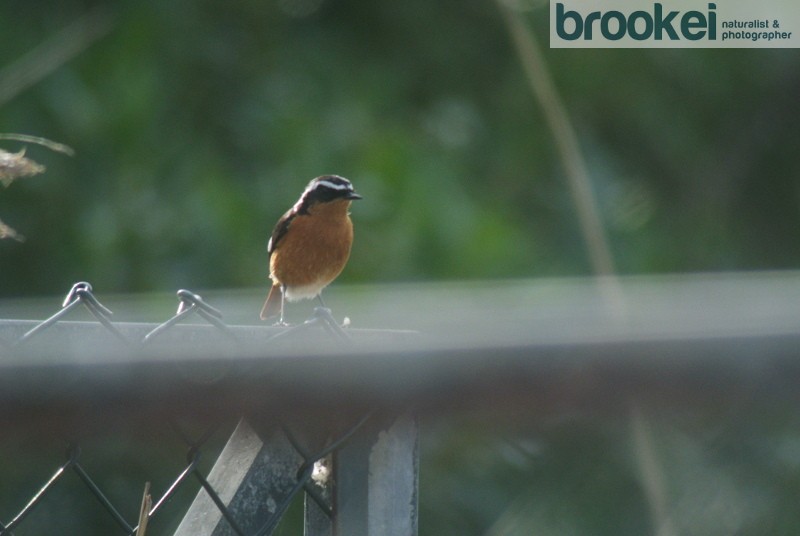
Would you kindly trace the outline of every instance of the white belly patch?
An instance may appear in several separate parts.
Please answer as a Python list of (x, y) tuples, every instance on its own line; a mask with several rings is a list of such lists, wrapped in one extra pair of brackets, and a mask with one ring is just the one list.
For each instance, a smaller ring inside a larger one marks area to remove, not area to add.
[(300, 286), (288, 286), (286, 289), (286, 299), (293, 302), (305, 299), (310, 299), (315, 297), (328, 285), (325, 283), (319, 282), (317, 283)]

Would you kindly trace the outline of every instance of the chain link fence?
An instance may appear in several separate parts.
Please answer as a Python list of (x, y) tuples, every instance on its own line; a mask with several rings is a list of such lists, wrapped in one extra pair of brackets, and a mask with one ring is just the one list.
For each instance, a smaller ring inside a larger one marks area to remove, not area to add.
[[(619, 303), (611, 307), (593, 281), (453, 286), (394, 286), (346, 308), (359, 314), (359, 325), (407, 326), (417, 331), (341, 327), (324, 308), (293, 328), (227, 323), (218, 309), (191, 291), (178, 292), (178, 312), (163, 322), (118, 322), (85, 282), (73, 287), (59, 312), (44, 321), (0, 320), (0, 461), (5, 471), (0, 487), (0, 534), (22, 536), (50, 533), (54, 522), (62, 534), (164, 534), (176, 536), (281, 534), (291, 523), (291, 533), (406, 536), (417, 534), (419, 447), (417, 415), (440, 422), (469, 411), (481, 415), (482, 437), (501, 437), (499, 449), (476, 458), (461, 451), (463, 442), (445, 443), (447, 464), (426, 467), (428, 492), (422, 507), (446, 512), (432, 533), (470, 533), (487, 502), (482, 493), (487, 476), (500, 491), (514, 486), (516, 497), (486, 534), (535, 533), (552, 521), (550, 514), (576, 502), (572, 512), (600, 534), (618, 533), (631, 523), (657, 532), (725, 534), (728, 526), (797, 527), (794, 505), (798, 384), (800, 380), (800, 273), (680, 277), (621, 280)], [(573, 493), (594, 469), (600, 492), (581, 504)], [(675, 434), (674, 419), (691, 421), (700, 437)], [(732, 467), (722, 496), (705, 492), (719, 482), (721, 467)], [(750, 474), (762, 479), (759, 501), (750, 501), (754, 493)], [(27, 449), (48, 451), (34, 461), (17, 455)], [(703, 506), (710, 503), (737, 513), (737, 518)], [(556, 446), (544, 457), (542, 433)], [(427, 445), (443, 438), (426, 427)], [(617, 508), (597, 506), (604, 498), (617, 499)], [(586, 450), (574, 448), (575, 436), (586, 437)], [(143, 496), (146, 482), (152, 482), (150, 502)], [(251, 310), (233, 295), (237, 310)], [(577, 463), (593, 452), (596, 463)], [(476, 479), (453, 479), (458, 470)], [(142, 465), (139, 472), (128, 471), (127, 463)], [(110, 445), (97, 445), (97, 437), (110, 438)], [(508, 467), (487, 460), (510, 460)], [(616, 433), (622, 440), (604, 445)]]
[[(80, 440), (68, 439), (63, 460), (18, 511), (8, 514), (11, 505), (0, 504), (0, 535), (13, 535), (34, 517), (51, 515), (43, 505), (45, 498), (68, 479), (76, 480), (85, 494), (92, 497), (100, 514), (112, 518), (118, 534), (141, 536), (164, 516), (173, 497), (186, 487), (198, 490), (197, 497), (174, 534), (260, 536), (272, 535), (291, 505), (302, 496), (306, 496), (306, 534), (330, 534), (335, 522), (335, 496), (332, 492), (333, 454), (340, 451), (356, 435), (377, 422), (389, 423), (380, 430), (392, 428), (385, 416), (376, 416), (376, 409), (360, 409), (340, 415), (335, 422), (301, 418), (289, 411), (285, 416), (259, 415), (259, 400), (251, 398), (246, 404), (234, 404), (198, 418), (198, 411), (191, 412), (192, 431), (181, 423), (181, 412), (166, 406), (160, 414), (152, 409), (142, 411), (145, 418), (165, 421), (170, 432), (182, 442), (187, 457), (164, 491), (152, 497), (147, 482), (138, 518), (130, 517), (130, 505), (119, 506), (87, 467)], [(90, 284), (82, 281), (71, 288), (58, 312), (41, 322), (3, 321), (0, 354), (7, 363), (15, 363), (18, 375), (38, 366), (45, 355), (50, 367), (50, 379), (57, 387), (44, 397), (45, 404), (57, 406), (76, 391), (63, 391), (58, 383), (75, 381), (59, 373), (58, 362), (68, 355), (95, 356), (88, 361), (95, 368), (109, 363), (126, 366), (133, 356), (148, 356), (159, 365), (180, 367), (170, 359), (178, 349), (184, 354), (233, 357), (278, 344), (294, 346), (293, 341), (314, 339), (344, 350), (354, 335), (335, 321), (327, 308), (316, 308), (312, 319), (292, 327), (256, 327), (228, 326), (219, 312), (198, 295), (186, 290), (177, 291), (179, 302), (176, 314), (158, 325), (113, 322), (111, 311), (96, 297)], [(200, 461), (214, 435), (239, 420), (210, 473), (202, 470)], [(203, 386), (224, 384), (229, 377), (249, 374), (246, 368), (217, 370), (210, 375), (196, 375), (180, 370), (178, 376)], [(86, 410), (80, 418), (65, 419), (55, 427), (64, 438), (64, 430), (83, 425), (83, 418), (92, 419), (109, 409), (103, 407)], [(95, 321), (89, 322), (68, 322), (69, 315), (83, 307)], [(115, 405), (107, 393), (94, 403)], [(413, 459), (407, 476), (414, 482), (416, 463)], [(126, 412), (110, 416), (115, 420), (126, 420)], [(412, 428), (410, 439), (413, 450), (416, 431)], [(5, 399), (13, 399), (14, 393), (6, 391)], [(78, 389), (92, 386), (78, 381)]]

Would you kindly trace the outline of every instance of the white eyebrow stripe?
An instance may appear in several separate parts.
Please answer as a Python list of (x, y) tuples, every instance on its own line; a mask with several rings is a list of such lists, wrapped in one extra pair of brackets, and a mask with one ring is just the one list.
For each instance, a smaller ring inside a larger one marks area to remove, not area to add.
[(316, 189), (318, 187), (323, 185), (335, 190), (348, 190), (352, 189), (352, 185), (348, 183), (342, 184), (337, 184), (326, 180), (322, 180), (317, 182), (312, 189)]

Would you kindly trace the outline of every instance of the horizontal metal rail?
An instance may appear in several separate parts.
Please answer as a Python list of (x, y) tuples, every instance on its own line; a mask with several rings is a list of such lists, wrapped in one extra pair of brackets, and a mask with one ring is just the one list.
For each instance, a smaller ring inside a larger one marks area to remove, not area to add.
[[(0, 420), (28, 415), (45, 400), (59, 404), (68, 415), (70, 406), (83, 407), (89, 402), (101, 412), (135, 408), (143, 414), (157, 407), (192, 408), (197, 412), (239, 412), (255, 404), (267, 412), (302, 411), (323, 402), (361, 408), (384, 404), (425, 407), (482, 406), (493, 401), (530, 399), (537, 411), (562, 410), (563, 392), (581, 391), (570, 402), (600, 409), (632, 396), (690, 402), (718, 396), (735, 396), (743, 390), (796, 393), (792, 386), (800, 374), (800, 275), (786, 274), (707, 276), (671, 279), (635, 278), (623, 281), (625, 311), (610, 311), (590, 280), (443, 289), (390, 289), (362, 306), (368, 316), (407, 319), (400, 330), (339, 328), (345, 335), (335, 337), (315, 324), (329, 312), (293, 328), (223, 324), (220, 315), (209, 314), (169, 319), (164, 324), (115, 322), (112, 331), (101, 321), (56, 321), (38, 333), (36, 321), (0, 320)], [(197, 309), (202, 299), (183, 290), (179, 298)]]
[[(174, 426), (189, 448), (187, 462), (151, 510), (151, 516), (161, 511), (175, 490), (189, 480), (201, 483), (197, 498), (181, 524), (180, 534), (270, 534), (293, 498), (305, 490), (307, 534), (368, 533), (407, 535), (416, 534), (417, 438), (416, 414), (490, 408), (494, 415), (560, 415), (574, 411), (629, 414), (632, 401), (638, 407), (698, 407), (747, 400), (748, 411), (758, 412), (778, 400), (795, 406), (800, 397), (800, 274), (781, 273), (623, 279), (611, 305), (594, 280), (502, 283), (456, 287), (391, 288), (356, 298), (349, 307), (371, 322), (403, 329), (358, 329), (339, 325), (327, 309), (318, 308), (309, 320), (293, 327), (229, 324), (221, 311), (193, 292), (180, 290), (178, 311), (163, 322), (118, 322), (85, 282), (74, 285), (59, 311), (43, 320), (0, 320), (0, 428), (47, 436), (75, 437), (101, 433), (123, 421), (127, 430), (150, 430), (153, 420), (201, 423), (202, 435), (196, 441)], [(64, 475), (75, 473), (126, 534), (136, 531), (79, 462), (77, 445), (39, 491), (0, 530), (8, 535), (29, 516)], [(208, 477), (198, 470), (199, 450), (217, 425), (244, 417)], [(336, 486), (321, 490), (309, 480), (317, 463), (328, 457)], [(279, 479), (258, 490), (276, 460), (282, 468)], [(315, 431), (328, 430), (327, 438), (304, 441), (297, 438)], [(73, 320), (77, 310), (91, 320)]]

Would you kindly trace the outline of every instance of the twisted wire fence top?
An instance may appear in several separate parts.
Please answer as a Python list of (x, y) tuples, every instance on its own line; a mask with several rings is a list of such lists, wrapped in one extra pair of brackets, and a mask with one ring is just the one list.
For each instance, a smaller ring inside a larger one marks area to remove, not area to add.
[[(240, 410), (256, 400), (297, 408), (309, 400), (369, 404), (381, 401), (460, 399), (478, 401), (481, 396), (503, 396), (524, 382), (537, 381), (540, 396), (558, 388), (566, 375), (591, 368), (604, 371), (602, 388), (618, 389), (624, 375), (637, 370), (637, 384), (644, 393), (669, 386), (670, 379), (691, 374), (700, 379), (716, 366), (726, 366), (726, 378), (747, 379), (756, 365), (767, 375), (777, 368), (767, 361), (752, 362), (752, 349), (791, 366), (800, 336), (800, 273), (769, 273), (621, 279), (626, 316), (614, 315), (593, 281), (565, 280), (461, 285), (408, 285), (385, 289), (373, 298), (362, 293), (348, 312), (390, 329), (342, 327), (327, 309), (317, 308), (309, 320), (291, 327), (228, 324), (218, 308), (190, 290), (179, 290), (176, 311), (161, 322), (119, 322), (86, 282), (77, 283), (69, 292), (62, 308), (44, 321), (0, 320), (0, 412), (18, 409), (29, 397), (60, 396), (66, 405), (77, 400), (124, 404), (124, 400), (139, 399), (142, 411), (157, 403), (180, 407), (191, 403), (213, 414), (222, 406)], [(75, 379), (92, 386), (89, 391), (69, 390)], [(86, 310), (92, 321), (71, 319)]]
[[(137, 337), (137, 331), (125, 335), (112, 320), (113, 312), (101, 303), (93, 292), (92, 286), (87, 282), (78, 282), (72, 286), (62, 304), (62, 308), (50, 317), (36, 324), (11, 343), (11, 347), (21, 347), (65, 318), (76, 308), (82, 305), (100, 325), (121, 342), (130, 345), (136, 345), (139, 349), (166, 333), (175, 326), (192, 318), (199, 318), (215, 328), (230, 342), (235, 344), (240, 341), (229, 326), (224, 323), (222, 313), (206, 302), (199, 295), (183, 288), (177, 292), (179, 303), (176, 314), (154, 327), (142, 337)], [(302, 324), (291, 327), (284, 327), (266, 338), (265, 342), (303, 332), (314, 326), (319, 326), (340, 340), (350, 340), (347, 332), (338, 325), (328, 309), (317, 307), (312, 318)]]
[[(149, 514), (157, 518), (188, 480), (215, 496), (201, 468), (201, 453), (219, 425), (245, 416), (274, 429), (283, 429), (300, 460), (293, 476), (292, 497), (304, 490), (326, 512), (330, 507), (309, 483), (315, 462), (340, 445), (375, 407), (412, 405), (416, 408), (493, 407), (551, 414), (581, 408), (596, 411), (619, 407), (634, 399), (659, 404), (693, 404), (780, 396), (796, 399), (800, 370), (800, 274), (786, 273), (621, 280), (626, 316), (611, 314), (596, 286), (566, 281), (522, 285), (496, 283), (489, 286), (398, 288), (382, 293), (379, 300), (359, 302), (359, 315), (383, 319), (384, 325), (416, 328), (412, 331), (341, 327), (327, 309), (317, 309), (309, 320), (290, 328), (229, 324), (215, 306), (191, 291), (179, 290), (177, 310), (162, 322), (118, 322), (86, 281), (74, 285), (59, 311), (43, 321), (0, 320), (0, 427), (65, 438), (67, 452), (34, 493), (12, 505), (0, 505), (0, 535), (25, 525), (67, 475), (73, 475), (110, 517), (121, 534), (132, 534), (136, 524), (86, 468), (86, 452), (76, 438), (119, 426), (150, 434), (156, 421), (170, 421), (172, 433), (183, 441), (188, 457), (154, 502)], [(331, 418), (346, 423), (322, 445), (312, 448), (297, 440), (293, 422), (308, 425)], [(242, 534), (238, 518), (221, 510), (235, 534)], [(280, 518), (272, 518), (253, 532), (268, 535)], [(188, 433), (185, 422), (199, 424), (197, 433)], [(80, 310), (92, 320), (71, 320)]]
[[(68, 365), (83, 351), (109, 363), (118, 358), (123, 364), (153, 350), (151, 356), (162, 357), (177, 350), (202, 355), (237, 355), (248, 351), (247, 337), (258, 331), (258, 345), (267, 345), (274, 341), (289, 341), (294, 337), (317, 338), (332, 344), (349, 344), (350, 335), (337, 324), (328, 310), (319, 307), (311, 319), (295, 327), (268, 328), (233, 328), (224, 323), (222, 313), (192, 291), (178, 290), (179, 305), (175, 314), (160, 324), (114, 323), (112, 312), (95, 295), (89, 282), (78, 282), (71, 288), (58, 311), (41, 322), (6, 321), (2, 327), (4, 337), (0, 355), (5, 360), (17, 363), (17, 371), (41, 365), (35, 361), (46, 355), (52, 383), (59, 385), (73, 383), (80, 389), (88, 386), (78, 377), (63, 376), (55, 359), (61, 356)], [(251, 534), (241, 528), (235, 513), (230, 511), (199, 467), (201, 453), (209, 439), (216, 433), (222, 420), (245, 414), (258, 418), (258, 412), (253, 410), (261, 401), (251, 398), (249, 408), (223, 405), (224, 411), (218, 416), (201, 415), (201, 433), (193, 435), (179, 422), (188, 414), (165, 407), (160, 413), (141, 405), (138, 410), (148, 419), (166, 421), (172, 431), (187, 447), (186, 463), (145, 514), (152, 520), (162, 511), (176, 492), (194, 480), (210, 496), (233, 532), (241, 536)], [(43, 484), (8, 521), (0, 521), (0, 535), (10, 535), (37, 511), (46, 497), (70, 475), (75, 475), (85, 490), (111, 518), (121, 534), (137, 535), (140, 526), (129, 520), (82, 463), (83, 452), (78, 441), (69, 440), (63, 461)], [(295, 483), (263, 526), (253, 534), (270, 535), (296, 496), (304, 489), (328, 516), (333, 508), (319, 491), (309, 484), (315, 464), (343, 444), (369, 417), (373, 411), (367, 411), (317, 451), (302, 445), (291, 433), (291, 415), (283, 414), (281, 427), (302, 461), (294, 477)], [(65, 437), (68, 430), (107, 411), (113, 420), (125, 420), (125, 414), (118, 409), (99, 408), (82, 418), (62, 419), (61, 426), (47, 431)], [(178, 375), (190, 384), (199, 383), (205, 386), (221, 383), (231, 374), (242, 374), (242, 371), (225, 370), (200, 379), (183, 371)], [(82, 391), (59, 388), (50, 391), (48, 404), (57, 405)], [(68, 315), (82, 306), (97, 322), (67, 322)], [(12, 400), (18, 392), (6, 391), (4, 398)], [(192, 319), (204, 321), (199, 325), (185, 324)], [(4, 516), (6, 505), (0, 505), (0, 516)], [(189, 417), (198, 417), (198, 412), (189, 411)], [(98, 392), (82, 393), (97, 398)]]

